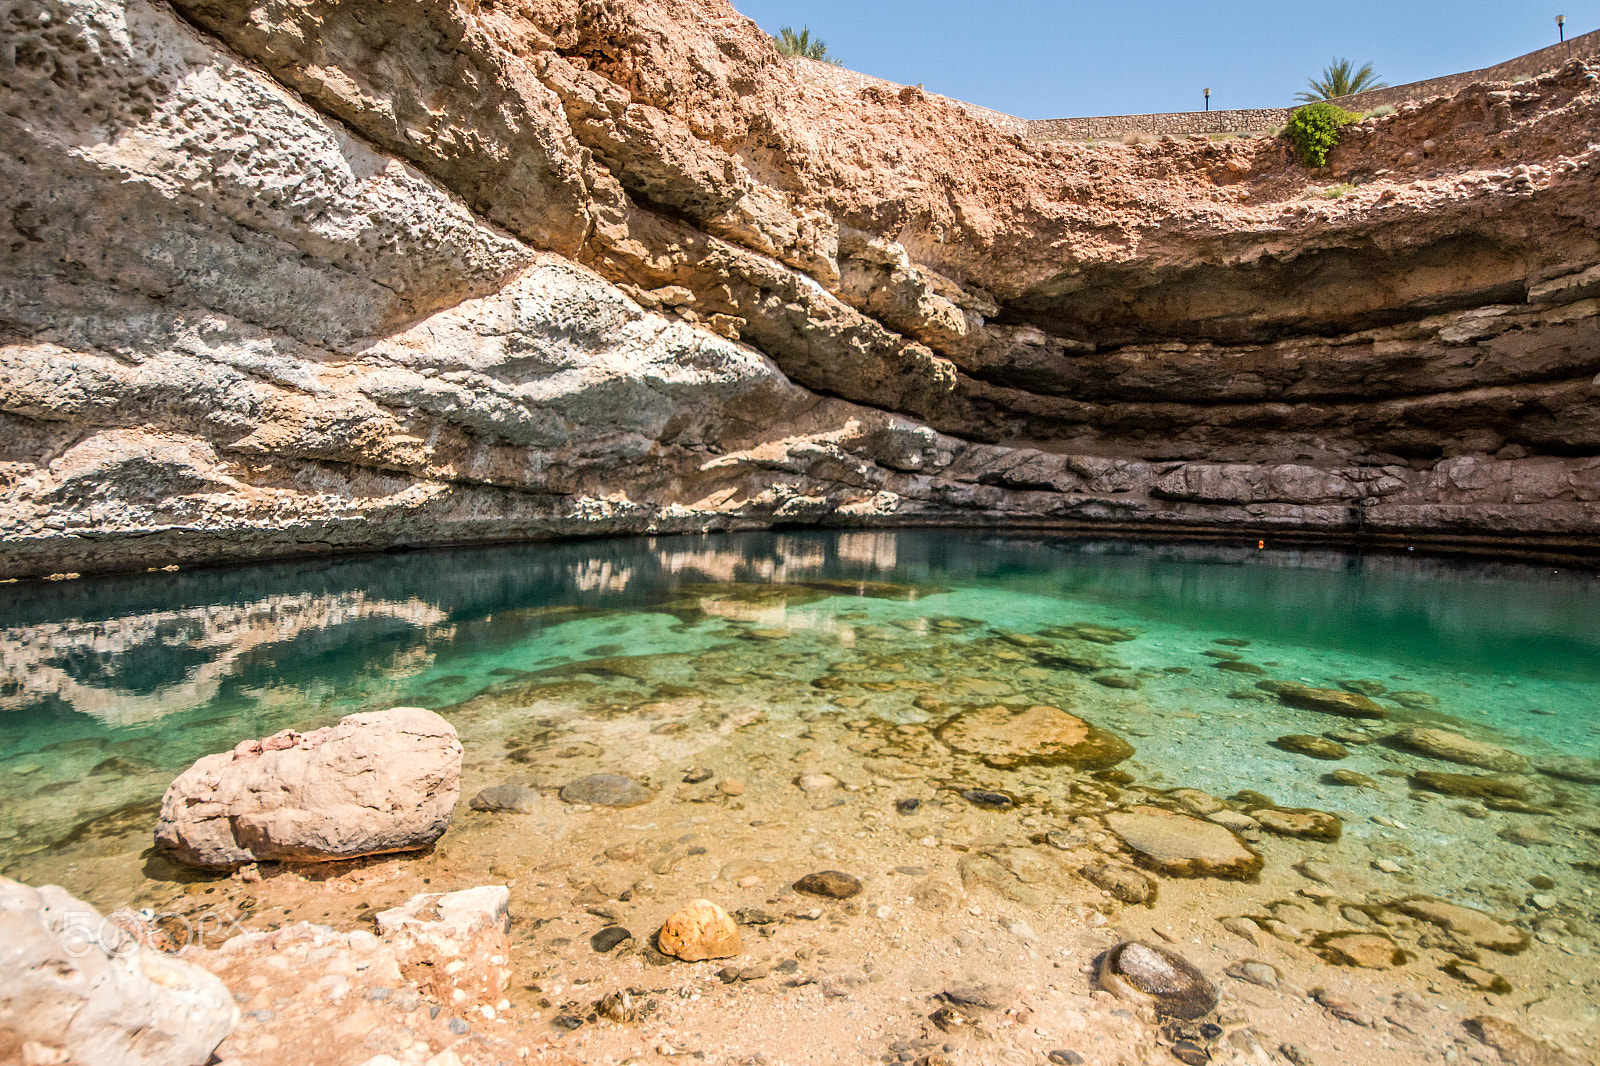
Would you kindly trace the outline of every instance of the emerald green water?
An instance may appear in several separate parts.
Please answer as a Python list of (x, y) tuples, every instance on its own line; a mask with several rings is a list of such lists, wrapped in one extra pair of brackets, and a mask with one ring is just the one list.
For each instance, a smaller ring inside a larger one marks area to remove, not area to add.
[[(586, 717), (610, 722), (645, 702), (691, 698), (701, 707), (755, 706), (776, 720), (850, 716), (929, 724), (975, 700), (1054, 702), (1128, 738), (1139, 751), (1126, 768), (1147, 785), (1198, 787), (1222, 796), (1246, 787), (1271, 794), (1278, 803), (1412, 818), (1417, 800), (1402, 789), (1358, 791), (1327, 784), (1324, 765), (1270, 745), (1281, 734), (1338, 731), (1352, 722), (1285, 706), (1254, 686), (1261, 679), (1374, 690), (1393, 716), (1373, 736), (1408, 723), (1440, 724), (1539, 758), (1600, 750), (1600, 582), (1594, 575), (1518, 566), (1472, 565), (1424, 557), (1148, 545), (942, 532), (760, 534), (626, 540), (400, 555), (2, 587), (0, 591), (0, 870), (20, 876), (43, 853), (85, 841), (84, 822), (158, 799), (169, 779), (200, 755), (281, 729), (318, 727), (356, 709), (418, 704), (460, 716), (464, 742), (493, 737), (544, 712), (576, 735)], [(1085, 648), (1105, 659), (1101, 668), (1068, 667), (1005, 639), (1076, 622), (1125, 629), (1132, 639)], [(1369, 774), (1415, 768), (1378, 743), (1337, 764)], [(1507, 815), (1434, 824), (1438, 838), (1492, 839)], [(1594, 812), (1594, 787), (1562, 782), (1568, 820)], [(1218, 669), (1217, 651), (1238, 656), (1261, 673)], [(852, 668), (881, 679), (876, 689), (853, 687)], [(145, 832), (137, 808), (118, 829)], [(831, 671), (838, 687), (812, 685)]]

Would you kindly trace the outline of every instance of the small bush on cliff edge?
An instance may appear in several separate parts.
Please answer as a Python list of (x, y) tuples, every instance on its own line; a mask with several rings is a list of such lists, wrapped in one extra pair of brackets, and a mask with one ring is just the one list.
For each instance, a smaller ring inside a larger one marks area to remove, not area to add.
[(1342, 127), (1358, 121), (1360, 116), (1328, 103), (1315, 103), (1294, 110), (1284, 130), (1302, 163), (1311, 167), (1323, 167), (1331, 150), (1339, 141)]

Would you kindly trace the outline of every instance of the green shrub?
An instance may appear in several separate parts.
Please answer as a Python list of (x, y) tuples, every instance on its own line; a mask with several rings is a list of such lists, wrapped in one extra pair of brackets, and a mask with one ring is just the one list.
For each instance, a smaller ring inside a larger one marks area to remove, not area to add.
[(1311, 167), (1320, 167), (1325, 164), (1329, 152), (1339, 141), (1342, 127), (1359, 120), (1359, 116), (1328, 103), (1314, 103), (1294, 110), (1284, 130), (1302, 163)]
[(1391, 104), (1384, 104), (1367, 111), (1363, 117), (1382, 117), (1394, 114), (1397, 110), (1395, 106)]

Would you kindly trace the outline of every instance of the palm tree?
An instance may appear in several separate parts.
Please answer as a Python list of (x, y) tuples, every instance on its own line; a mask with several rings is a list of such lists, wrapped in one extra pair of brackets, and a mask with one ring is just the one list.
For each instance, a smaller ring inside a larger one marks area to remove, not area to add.
[(1307, 80), (1311, 91), (1298, 93), (1297, 98), (1307, 102), (1313, 102), (1333, 99), (1372, 89), (1385, 88), (1388, 84), (1379, 79), (1370, 62), (1356, 70), (1351, 60), (1335, 57), (1328, 67), (1324, 69), (1322, 78), (1312, 78)]
[(814, 39), (810, 36), (809, 27), (805, 26), (798, 34), (790, 27), (783, 27), (774, 41), (779, 52), (786, 56), (797, 56), (837, 65), (840, 61), (827, 56), (827, 46), (820, 38)]

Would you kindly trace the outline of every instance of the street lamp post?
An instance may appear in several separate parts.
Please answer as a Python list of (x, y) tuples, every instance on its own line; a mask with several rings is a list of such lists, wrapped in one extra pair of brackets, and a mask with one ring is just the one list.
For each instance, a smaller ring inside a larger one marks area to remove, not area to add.
[(1203, 91), (1205, 102), (1205, 110), (1209, 113), (1209, 104), (1211, 93), (1211, 89), (1206, 87)]
[(1556, 15), (1555, 19), (1560, 37), (1560, 41), (1564, 44), (1564, 31), (1565, 15)]

